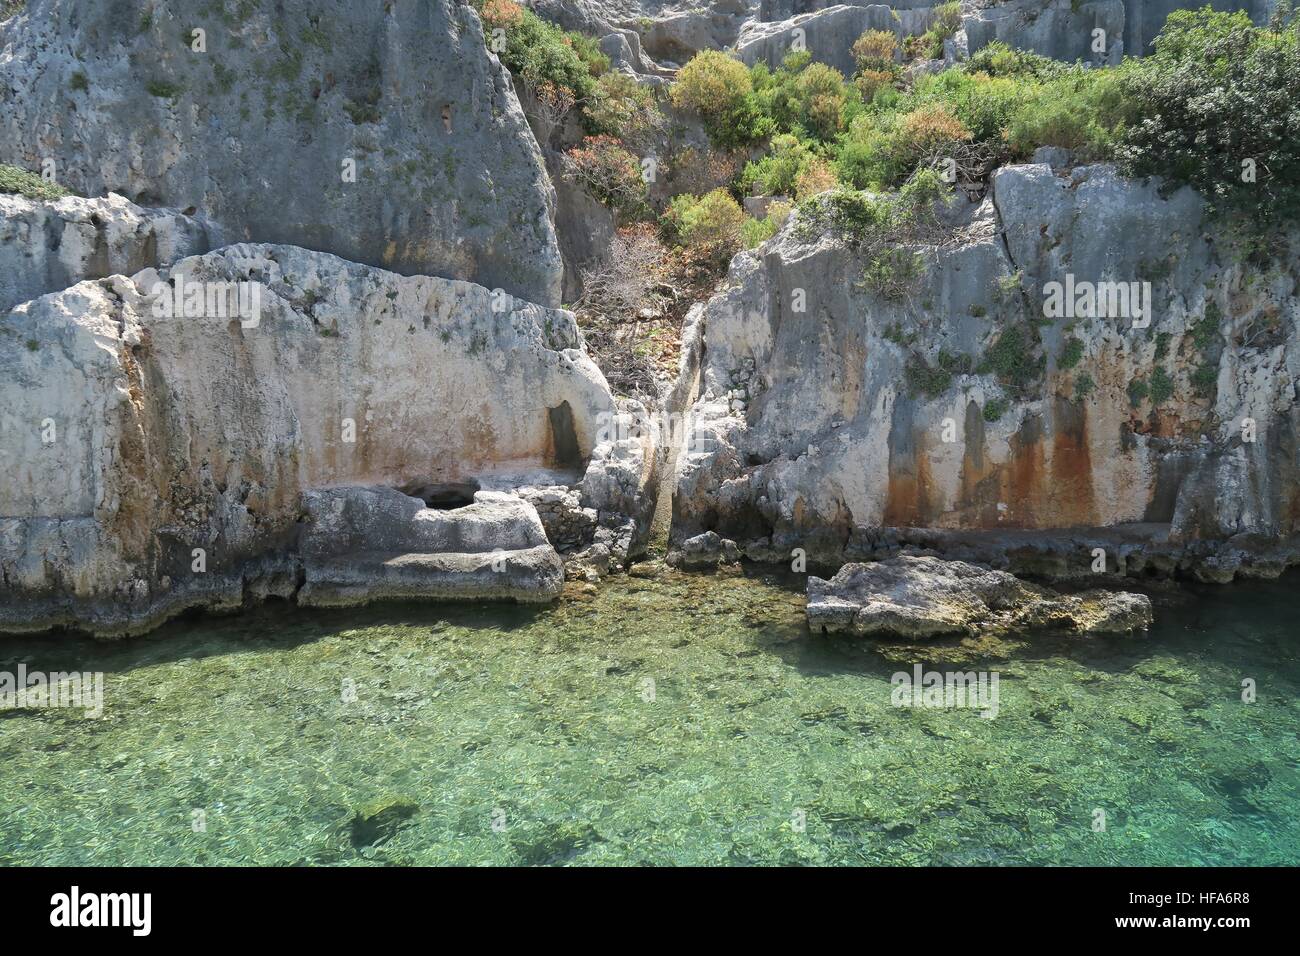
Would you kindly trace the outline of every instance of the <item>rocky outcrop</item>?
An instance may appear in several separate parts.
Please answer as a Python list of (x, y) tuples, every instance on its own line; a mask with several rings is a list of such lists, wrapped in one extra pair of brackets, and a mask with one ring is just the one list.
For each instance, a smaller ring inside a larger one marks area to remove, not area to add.
[(811, 628), (822, 632), (915, 639), (1041, 628), (1051, 628), (1089, 634), (1124, 633), (1147, 628), (1152, 622), (1151, 600), (1144, 595), (1125, 592), (1091, 591), (1066, 596), (1025, 583), (1010, 574), (958, 561), (945, 561), (932, 557), (902, 556), (877, 563), (845, 565), (830, 581), (813, 576), (808, 579), (807, 619)]
[[(799, 224), (733, 262), (729, 286), (703, 310), (705, 349), (700, 400), (694, 405), (674, 497), (674, 540), (681, 542), (712, 529), (753, 557), (787, 562), (798, 548), (811, 560), (835, 564), (877, 551), (883, 537), (908, 537), (915, 528), (996, 538), (1015, 528), (1079, 537), (1072, 529), (1115, 529), (1140, 523), (1145, 538), (1167, 541), (1165, 573), (1193, 571), (1208, 580), (1233, 576), (1247, 541), (1300, 534), (1300, 297), (1297, 247), (1279, 248), (1270, 268), (1245, 265), (1228, 236), (1204, 220), (1201, 200), (1187, 188), (1163, 198), (1156, 183), (1127, 182), (1106, 166), (1062, 168), (1033, 164), (999, 169), (988, 197), (955, 215), (943, 242), (905, 247), (918, 254), (916, 282), (900, 294), (878, 294), (862, 278), (869, 263), (831, 234), (802, 240)], [(1053, 283), (1099, 292), (1092, 306), (1072, 295), (1071, 315), (1045, 316)], [(1145, 318), (1120, 309), (1118, 283), (1149, 283), (1150, 306)], [(1294, 548), (1267, 557), (1260, 573), (1274, 573)], [(1097, 558), (1090, 549), (1070, 563)]]
[(536, 509), (515, 495), (479, 491), (470, 505), (449, 509), (429, 508), (424, 501), (389, 488), (331, 488), (306, 492), (302, 496), (304, 528), (299, 547), (303, 563), (303, 584), (294, 597), (299, 604), (310, 606), (348, 606), (383, 599), (503, 599), (524, 602), (549, 601), (559, 596), (563, 586), (564, 564), (549, 543)]
[[(228, 607), (269, 593), (292, 596), (305, 575), (307, 600), (332, 602), (415, 594), (417, 578), (432, 596), (448, 595), (454, 571), (463, 596), (552, 594), (556, 562), (532, 508), (518, 499), (463, 500), (477, 488), (581, 483), (586, 475), (606, 473), (592, 452), (614, 453), (599, 432), (618, 410), (602, 376), (585, 354), (573, 317), (461, 281), (399, 275), (295, 247), (238, 244), (158, 270), (85, 282), (16, 307), (0, 322), (0, 629), (36, 629), (63, 624), (105, 634), (142, 630), (190, 605)], [(426, 514), (410, 496), (384, 492), (345, 501), (344, 526), (370, 535), (354, 541), (332, 526), (324, 537), (309, 528), (338, 496), (312, 497), (323, 488), (403, 489), (439, 507), (468, 504), (456, 518)], [(468, 527), (500, 530), (435, 561), (426, 557)], [(494, 551), (519, 552), (518, 581), (481, 568)], [(326, 544), (347, 541), (345, 553), (368, 555), (356, 569)], [(587, 504), (608, 521), (612, 498)], [(213, 293), (228, 294), (226, 314), (213, 312)]]
[(115, 194), (91, 200), (71, 196), (52, 202), (33, 200), (14, 194), (0, 194), (0, 312), (49, 292), (62, 290), (83, 280), (118, 274), (132, 274), (145, 268), (169, 265), (180, 259), (224, 245), (219, 228), (208, 220), (183, 214), (175, 210), (142, 208)]
[(196, 210), (223, 224), (232, 240), (290, 243), (396, 271), (466, 279), (553, 307), (560, 302), (561, 263), (553, 229), (554, 195), (505, 70), (487, 52), (478, 18), (471, 7), (451, 0), (377, 4), (321, 0), (216, 5), (194, 0), (155, 4), (141, 0), (34, 0), (0, 28), (0, 161), (39, 171), (53, 161), (59, 182), (86, 196), (115, 191), (141, 205)]
[[(1199, 4), (1182, 0), (1014, 0), (1005, 2), (963, 0), (961, 25), (945, 49), (948, 63), (962, 59), (995, 41), (1067, 62), (1082, 61), (1095, 64), (1115, 64), (1125, 55), (1145, 56), (1171, 11), (1196, 8)], [(930, 0), (898, 0), (885, 4), (866, 2), (833, 3), (822, 0), (762, 0), (755, 18), (744, 22), (735, 42), (737, 53), (748, 64), (762, 61), (776, 67), (794, 48), (805, 48), (815, 61), (827, 63), (849, 76), (857, 70), (850, 48), (864, 30), (890, 30), (901, 38), (923, 34), (934, 22), (939, 4)], [(1271, 0), (1230, 0), (1215, 4), (1216, 9), (1246, 11), (1258, 25), (1266, 22), (1272, 10)]]
[(837, 4), (777, 22), (747, 24), (737, 43), (737, 55), (748, 65), (763, 61), (775, 68), (795, 49), (796, 40), (809, 52), (814, 60), (832, 66), (848, 77), (856, 72), (857, 68), (851, 49), (854, 42), (867, 30), (893, 31), (900, 39), (925, 32), (934, 20), (934, 9), (930, 5), (911, 7), (879, 4)]
[(964, 11), (961, 30), (956, 42), (961, 51), (972, 53), (995, 41), (1065, 62), (1082, 61), (1098, 64), (1117, 64), (1125, 52), (1126, 1), (1121, 0), (1011, 0), (1007, 2)]

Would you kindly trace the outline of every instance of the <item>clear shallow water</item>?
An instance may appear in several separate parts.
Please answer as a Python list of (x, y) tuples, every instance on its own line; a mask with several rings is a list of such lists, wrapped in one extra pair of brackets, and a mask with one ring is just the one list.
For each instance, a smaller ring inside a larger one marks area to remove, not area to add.
[[(0, 638), (0, 670), (100, 670), (106, 673), (106, 713), (98, 721), (67, 710), (0, 711), (0, 864), (1294, 864), (1300, 861), (1300, 635), (1295, 578), (1212, 590), (1157, 592), (1157, 627), (1146, 637), (1101, 640), (1044, 636), (910, 647), (808, 635), (799, 592), (765, 576), (685, 576), (669, 573), (658, 579), (613, 578), (593, 594), (576, 591), (554, 608), (389, 605), (344, 612), (309, 612), (273, 605), (241, 617), (182, 620), (140, 640), (105, 645), (69, 638)], [(999, 716), (990, 721), (969, 710), (908, 710), (891, 706), (889, 678), (915, 661), (937, 668), (996, 670), (1001, 675)], [(1258, 700), (1241, 702), (1242, 679), (1257, 681)], [(1092, 830), (1097, 807), (1108, 814), (1105, 833)], [(194, 810), (206, 813), (206, 832), (193, 830)]]

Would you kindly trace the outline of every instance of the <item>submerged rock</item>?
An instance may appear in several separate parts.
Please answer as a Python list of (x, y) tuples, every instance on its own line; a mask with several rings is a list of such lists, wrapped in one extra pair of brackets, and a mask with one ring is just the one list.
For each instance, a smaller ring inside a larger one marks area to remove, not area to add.
[(1152, 622), (1152, 607), (1148, 596), (1126, 592), (1091, 591), (1068, 596), (1024, 583), (1010, 574), (958, 561), (946, 561), (933, 557), (902, 556), (881, 562), (845, 565), (831, 580), (809, 577), (807, 616), (810, 627), (825, 632), (844, 632), (860, 635), (921, 639), (952, 635), (972, 635), (983, 631), (1035, 627), (1053, 627), (1087, 633), (1120, 633), (1147, 628)]
[(402, 797), (378, 798), (356, 810), (349, 823), (351, 844), (358, 849), (373, 846), (392, 838), (406, 821), (410, 820), (420, 809), (414, 800)]

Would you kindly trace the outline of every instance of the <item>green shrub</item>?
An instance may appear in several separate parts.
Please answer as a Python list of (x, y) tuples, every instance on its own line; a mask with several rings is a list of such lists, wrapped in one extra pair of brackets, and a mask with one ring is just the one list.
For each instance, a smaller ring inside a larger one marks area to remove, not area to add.
[(770, 214), (762, 219), (746, 218), (741, 227), (742, 246), (747, 249), (755, 248), (776, 234), (784, 220), (781, 216)]
[(699, 53), (680, 69), (670, 92), (671, 101), (676, 107), (693, 111), (702, 119), (712, 142), (717, 146), (728, 147), (744, 145), (767, 134), (771, 130), (754, 99), (750, 71), (739, 60), (719, 51), (706, 50)]
[(1146, 382), (1140, 379), (1134, 379), (1129, 384), (1127, 390), (1131, 405), (1135, 408), (1139, 407), (1148, 396), (1150, 391), (1149, 387)]
[(677, 243), (687, 247), (716, 264), (724, 264), (742, 245), (745, 238), (743, 230), (747, 218), (742, 208), (727, 190), (720, 188), (701, 196), (685, 194), (673, 198), (664, 218), (667, 230)]
[(534, 88), (548, 82), (568, 90), (576, 102), (584, 105), (595, 91), (596, 77), (609, 70), (609, 60), (599, 50), (598, 41), (579, 33), (565, 31), (543, 20), (534, 13), (508, 0), (487, 0), (479, 5), (487, 39), (494, 29), (503, 29), (506, 49), (497, 55), (517, 79)]
[(1090, 161), (1108, 159), (1114, 154), (1116, 140), (1138, 107), (1123, 87), (1122, 70), (1088, 69), (1074, 67), (1043, 83), (1023, 86), (1021, 100), (1009, 121), (1007, 135), (1012, 155), (1026, 157), (1042, 145), (1074, 150), (1081, 159)]
[(984, 73), (992, 77), (1024, 77), (1041, 80), (1051, 78), (1067, 70), (1067, 66), (1059, 61), (1029, 51), (1013, 49), (1001, 41), (994, 41), (974, 53), (962, 67), (968, 73)]
[(71, 194), (68, 190), (35, 174), (11, 165), (0, 164), (0, 193), (15, 193), (31, 199), (40, 200), (54, 200)]
[(1168, 373), (1163, 366), (1156, 366), (1152, 373), (1150, 383), (1150, 395), (1153, 405), (1159, 405), (1168, 400), (1174, 394), (1174, 383)]
[(920, 357), (914, 354), (909, 357), (904, 369), (904, 375), (910, 396), (924, 395), (930, 398), (935, 398), (941, 395), (950, 387), (953, 377), (953, 372), (942, 367), (931, 367)]
[(146, 82), (146, 91), (151, 95), (158, 98), (173, 99), (181, 93), (182, 89), (181, 85), (161, 80), (153, 79)]
[[(1159, 175), (1194, 186), (1220, 212), (1239, 213), (1263, 232), (1300, 215), (1300, 141), (1294, 113), (1300, 98), (1300, 28), (1254, 27), (1245, 12), (1217, 13), (1207, 7), (1197, 11), (1179, 10), (1172, 13), (1154, 43), (1155, 51), (1124, 74), (1128, 95), (1141, 104), (1141, 118), (1126, 129), (1119, 155), (1134, 175)], [(1248, 164), (1253, 162), (1255, 182), (1248, 181)]]
[(635, 79), (621, 72), (610, 72), (600, 76), (588, 102), (584, 107), (585, 123), (590, 133), (614, 136), (633, 143), (647, 141), (664, 124), (664, 118), (649, 87), (637, 83)]
[(1057, 363), (1059, 368), (1065, 370), (1073, 369), (1082, 358), (1084, 351), (1084, 343), (1076, 337), (1070, 337), (1065, 342)]
[(1010, 404), (1008, 400), (1004, 398), (995, 398), (987, 400), (982, 410), (982, 416), (985, 421), (991, 423), (999, 421), (1004, 415), (1009, 408)]
[(1034, 357), (1038, 347), (1036, 332), (1024, 325), (1016, 324), (1005, 329), (987, 350), (979, 369), (982, 374), (992, 373), (1005, 384), (1021, 392), (1042, 373), (1045, 362), (1045, 356)]
[(756, 186), (760, 195), (775, 195), (794, 196), (800, 175), (815, 157), (811, 149), (791, 134), (783, 134), (773, 137), (771, 143), (771, 152), (756, 161), (749, 162), (742, 173), (739, 184), (742, 192), (752, 195)]
[(1082, 401), (1095, 390), (1095, 383), (1090, 374), (1085, 372), (1078, 375), (1075, 380), (1075, 386), (1074, 395), (1076, 401)]
[(911, 44), (915, 54), (931, 59), (941, 59), (944, 55), (944, 41), (952, 37), (961, 28), (961, 2), (949, 2), (934, 8), (935, 18), (928, 30), (918, 38), (908, 38), (915, 41)]

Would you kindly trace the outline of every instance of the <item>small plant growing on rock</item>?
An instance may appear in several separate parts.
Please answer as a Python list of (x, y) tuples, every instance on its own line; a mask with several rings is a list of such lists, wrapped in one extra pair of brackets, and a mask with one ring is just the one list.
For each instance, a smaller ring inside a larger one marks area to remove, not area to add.
[(0, 164), (0, 193), (15, 193), (31, 199), (42, 200), (55, 200), (71, 194), (68, 190), (35, 174), (11, 165)]

